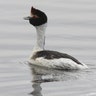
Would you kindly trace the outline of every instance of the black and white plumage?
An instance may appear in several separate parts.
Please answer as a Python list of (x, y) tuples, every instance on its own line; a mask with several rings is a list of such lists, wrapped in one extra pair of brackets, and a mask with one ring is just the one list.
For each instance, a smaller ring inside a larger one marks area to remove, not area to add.
[(35, 26), (37, 34), (37, 39), (36, 44), (33, 49), (32, 55), (30, 56), (29, 63), (34, 64), (40, 66), (51, 68), (60, 69), (68, 70), (68, 69), (72, 70), (73, 69), (83, 69), (88, 68), (87, 65), (84, 64), (78, 61), (78, 60), (71, 56), (67, 54), (54, 51), (46, 50), (44, 50), (45, 38), (45, 32), (47, 25), (47, 17), (45, 13), (39, 10), (32, 7), (31, 10), (31, 16), (26, 17), (25, 20), (29, 20), (29, 23), (33, 25), (34, 26)]

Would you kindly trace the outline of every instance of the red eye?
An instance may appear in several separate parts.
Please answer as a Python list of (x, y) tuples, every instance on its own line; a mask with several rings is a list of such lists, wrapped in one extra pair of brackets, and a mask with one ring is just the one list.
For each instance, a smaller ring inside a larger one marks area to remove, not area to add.
[(40, 18), (36, 15), (33, 15), (33, 18)]

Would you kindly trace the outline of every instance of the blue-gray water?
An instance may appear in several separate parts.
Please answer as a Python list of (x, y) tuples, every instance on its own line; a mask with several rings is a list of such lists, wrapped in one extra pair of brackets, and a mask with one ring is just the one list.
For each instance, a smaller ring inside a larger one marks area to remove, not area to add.
[[(50, 0), (52, 1), (46, 0), (7, 0), (9, 1), (4, 0), (0, 0), (0, 96), (96, 96), (96, 1), (94, 0)], [(28, 23), (28, 22), (23, 20), (23, 17), (30, 15), (30, 8), (32, 5), (35, 7), (40, 9), (44, 11), (48, 15), (49, 19), (48, 23), (48, 27), (46, 31), (46, 49), (55, 50), (67, 53), (75, 57), (81, 61), (88, 65), (89, 69), (85, 70), (77, 71), (72, 71), (68, 72), (64, 71), (58, 71), (50, 69), (41, 68), (36, 66), (32, 66), (28, 65), (27, 60), (30, 55), (36, 39), (35, 28)]]

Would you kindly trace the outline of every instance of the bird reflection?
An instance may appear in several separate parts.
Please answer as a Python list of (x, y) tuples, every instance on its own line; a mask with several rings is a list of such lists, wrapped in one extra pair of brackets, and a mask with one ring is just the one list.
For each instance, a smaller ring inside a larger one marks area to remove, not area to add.
[(32, 86), (33, 90), (30, 94), (33, 96), (43, 96), (41, 92), (42, 91), (41, 84), (45, 82), (51, 82), (56, 81), (55, 78), (50, 77), (52, 76), (48, 76), (51, 74), (49, 70), (45, 68), (43, 68), (29, 64), (31, 70), (32, 76)]
[(42, 84), (40, 83), (38, 83), (34, 82), (32, 86), (34, 90), (29, 94), (32, 94), (32, 96), (43, 96), (41, 92), (42, 89), (40, 85)]
[(33, 96), (43, 96), (42, 93), (42, 89), (41, 84), (46, 82), (50, 82), (63, 81), (74, 80), (75, 79), (76, 80), (79, 76), (80, 78), (80, 73), (81, 75), (80, 71), (75, 71), (77, 70), (71, 71), (67, 71), (61, 70), (63, 71), (57, 70), (56, 70), (45, 68), (39, 66), (39, 67), (35, 65), (29, 64), (31, 70), (32, 76), (32, 86), (33, 90), (30, 94)]

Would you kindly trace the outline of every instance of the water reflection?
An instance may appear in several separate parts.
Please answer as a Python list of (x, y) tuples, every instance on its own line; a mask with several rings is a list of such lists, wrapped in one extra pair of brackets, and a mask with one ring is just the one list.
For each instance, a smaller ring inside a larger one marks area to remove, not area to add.
[(43, 96), (41, 92), (42, 89), (40, 85), (42, 84), (38, 82), (39, 83), (33, 82), (33, 85), (32, 86), (34, 90), (29, 94), (32, 94), (32, 96)]
[(72, 80), (76, 80), (80, 78), (82, 77), (80, 76), (84, 76), (85, 77), (84, 73), (86, 73), (86, 71), (75, 71), (77, 70), (73, 71), (67, 71), (61, 70), (63, 71), (57, 70), (55, 70), (46, 68), (40, 67), (33, 65), (29, 64), (30, 68), (32, 72), (32, 85), (33, 91), (31, 92), (32, 96), (42, 96), (42, 91), (41, 93), (42, 89), (41, 84), (47, 82), (54, 82), (59, 81), (57, 82), (61, 81), (65, 82), (64, 81)]
[(48, 79), (49, 78), (44, 78), (42, 77), (47, 75), (47, 77), (49, 73), (50, 75), (50, 71), (47, 70), (49, 69), (39, 67), (37, 66), (31, 65), (29, 64), (30, 67), (32, 72), (32, 85), (33, 91), (29, 94), (32, 94), (32, 96), (43, 96), (41, 92), (42, 90), (41, 86), (40, 85), (45, 82), (51, 82), (56, 80), (53, 78), (48, 77), (50, 78)]

